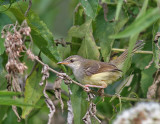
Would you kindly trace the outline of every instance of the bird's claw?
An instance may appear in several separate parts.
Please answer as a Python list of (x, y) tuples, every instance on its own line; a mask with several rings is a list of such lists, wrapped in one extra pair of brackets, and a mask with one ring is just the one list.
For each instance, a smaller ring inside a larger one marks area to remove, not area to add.
[(91, 91), (89, 87), (85, 86), (84, 90), (87, 92), (90, 92)]

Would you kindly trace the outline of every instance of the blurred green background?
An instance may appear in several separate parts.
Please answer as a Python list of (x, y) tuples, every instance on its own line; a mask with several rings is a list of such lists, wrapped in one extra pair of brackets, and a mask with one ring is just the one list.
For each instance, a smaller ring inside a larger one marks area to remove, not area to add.
[(78, 2), (77, 0), (33, 0), (33, 4), (32, 8), (40, 17), (46, 24), (48, 27), (53, 33), (55, 39), (65, 37), (67, 36), (67, 33), (69, 29), (73, 24), (73, 18), (74, 10)]

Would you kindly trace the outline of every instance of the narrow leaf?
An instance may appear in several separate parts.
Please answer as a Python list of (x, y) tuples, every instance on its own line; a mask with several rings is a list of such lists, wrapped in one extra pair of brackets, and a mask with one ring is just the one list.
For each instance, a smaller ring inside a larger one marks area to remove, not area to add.
[[(104, 18), (103, 12), (101, 9), (101, 14), (98, 15), (95, 21), (95, 27), (94, 36), (96, 41), (100, 42), (100, 45), (101, 49), (100, 49), (103, 59), (108, 62), (110, 58), (111, 49), (114, 41), (114, 39), (110, 39), (109, 36), (114, 34), (118, 32), (119, 32), (119, 31), (124, 25), (128, 20), (124, 15), (122, 12), (121, 17), (122, 18), (120, 22), (116, 23), (117, 22), (106, 22)], [(111, 20), (114, 18), (115, 11), (115, 7), (111, 7), (109, 8), (110, 12), (111, 13), (108, 13), (107, 17), (110, 21)]]
[(26, 107), (26, 106), (30, 108), (31, 108), (34, 106), (28, 103), (24, 103), (22, 99), (15, 99), (8, 97), (0, 97), (0, 105), (11, 105), (9, 106), (14, 105), (20, 107)]
[(137, 19), (129, 26), (123, 31), (115, 35), (112, 35), (111, 38), (122, 38), (131, 36), (137, 34), (135, 33), (139, 33), (148, 27), (152, 24), (158, 19), (160, 18), (160, 10), (157, 8), (149, 10), (146, 12), (146, 13)]
[(143, 4), (143, 6), (141, 10), (136, 19), (137, 19), (145, 13), (148, 5), (148, 0), (145, 0)]
[(160, 30), (160, 20), (158, 20), (154, 25), (152, 32), (153, 37), (152, 41), (155, 41), (153, 42), (152, 43), (153, 48), (152, 46), (153, 50), (153, 55), (155, 66), (158, 70), (160, 66), (159, 67), (160, 60), (159, 56), (160, 58), (160, 50), (158, 46), (160, 46), (160, 37), (159, 39), (160, 32), (159, 34)]
[(96, 16), (96, 14), (98, 6), (98, 0), (80, 0), (80, 2), (82, 5), (86, 14), (87, 14), (87, 16), (91, 17), (93, 20)]
[(76, 85), (72, 85), (71, 89), (73, 94), (71, 96), (71, 100), (74, 116), (74, 122), (77, 124), (82, 124), (83, 120), (82, 122), (82, 119), (85, 114), (87, 110), (88, 102), (86, 101), (87, 95), (85, 91), (84, 93), (80, 87)]
[[(35, 105), (43, 94), (43, 92), (44, 86), (40, 86), (39, 83), (41, 81), (42, 75), (41, 73), (42, 67), (40, 64), (37, 64), (34, 69), (33, 71), (29, 76), (26, 81), (25, 90), (24, 97), (25, 95), (24, 102), (25, 103), (26, 103), (30, 104)], [(22, 118), (26, 118), (26, 116), (30, 113), (33, 108), (28, 107), (24, 107), (22, 110)]]
[(118, 21), (118, 20), (122, 6), (123, 2), (123, 0), (118, 0), (116, 11), (115, 20)]
[(143, 92), (144, 96), (146, 96), (149, 86), (151, 86), (154, 79), (153, 80), (153, 75), (156, 70), (153, 65), (152, 65), (149, 69), (143, 70), (141, 74), (142, 74), (141, 83), (141, 88)]
[(91, 32), (90, 32), (88, 33), (87, 33), (83, 41), (82, 42), (81, 46), (78, 52), (78, 55), (80, 55), (86, 58), (91, 59), (99, 60), (99, 56), (100, 56), (98, 48), (96, 45), (96, 44)]
[(0, 91), (0, 96), (10, 96), (21, 95), (21, 93), (17, 92), (5, 91)]
[(92, 20), (89, 20), (85, 22), (85, 23), (80, 26), (75, 26), (71, 27), (69, 31), (68, 32), (69, 35), (73, 37), (82, 38), (83, 38), (90, 29), (91, 24)]
[(0, 55), (2, 55), (3, 54), (5, 50), (4, 43), (4, 39), (1, 39), (0, 37)]

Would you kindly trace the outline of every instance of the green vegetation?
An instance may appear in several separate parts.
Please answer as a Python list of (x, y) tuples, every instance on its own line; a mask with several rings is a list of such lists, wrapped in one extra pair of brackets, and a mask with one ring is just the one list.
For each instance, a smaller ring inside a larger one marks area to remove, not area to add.
[[(74, 119), (74, 124), (80, 124), (85, 122), (82, 119), (90, 108), (90, 106), (95, 104), (97, 110), (95, 116), (90, 117), (93, 124), (98, 123), (98, 119), (107, 124), (108, 123), (112, 124), (114, 120), (120, 112), (133, 106), (139, 102), (159, 101), (160, 99), (159, 93), (160, 73), (160, 39), (159, 41), (160, 33), (159, 34), (160, 26), (160, 4), (158, 0), (71, 0), (73, 1), (65, 0), (30, 0), (26, 1), (18, 0), (0, 0), (0, 30), (3, 31), (1, 36), (5, 36), (0, 38), (0, 123), (5, 124), (17, 123), (20, 124), (26, 123), (31, 124), (43, 124), (48, 122), (48, 115), (50, 112), (47, 106), (51, 99), (55, 107), (55, 111), (52, 119), (52, 123), (62, 124), (67, 122), (67, 115), (73, 116), (70, 109), (73, 109)], [(92, 89), (96, 95), (93, 99), (89, 97), (89, 101), (85, 100), (90, 96), (84, 90), (84, 89), (73, 82), (70, 84), (67, 77), (64, 81), (57, 78), (65, 75), (59, 75), (58, 71), (65, 73), (72, 79), (76, 81), (70, 69), (66, 67), (55, 64), (71, 55), (79, 55), (85, 58), (108, 62), (116, 58), (121, 54), (123, 50), (128, 48), (128, 55), (122, 70), (124, 74), (122, 78), (109, 86), (104, 91), (105, 95), (101, 96), (97, 95), (97, 89)], [(20, 49), (20, 55), (16, 61), (25, 64), (24, 71), (19, 71), (19, 74), (13, 69), (7, 69), (6, 65), (11, 58), (6, 51), (6, 39), (7, 37), (6, 32), (10, 32), (13, 34), (16, 32), (13, 27), (16, 27), (17, 32), (21, 32), (19, 28), (27, 29), (29, 34), (21, 34), (19, 39), (23, 39), (22, 52)], [(139, 40), (143, 40), (145, 44), (141, 52), (137, 53), (131, 59), (131, 54), (135, 44)], [(34, 56), (39, 56), (39, 59), (31, 58), (30, 54), (25, 52), (30, 49)], [(8, 24), (12, 24), (11, 28), (4, 31), (4, 26)], [(42, 68), (46, 67), (46, 63), (50, 68), (42, 72)], [(31, 8), (27, 10), (30, 6), (28, 2), (32, 2)], [(113, 48), (120, 48), (116, 52)], [(16, 109), (12, 109), (14, 105), (18, 107)], [(17, 117), (22, 119), (19, 123)], [(41, 87), (41, 82), (45, 83)], [(60, 83), (55, 86), (56, 82)], [(46, 95), (44, 88), (46, 87)], [(16, 116), (16, 112), (19, 114)]]

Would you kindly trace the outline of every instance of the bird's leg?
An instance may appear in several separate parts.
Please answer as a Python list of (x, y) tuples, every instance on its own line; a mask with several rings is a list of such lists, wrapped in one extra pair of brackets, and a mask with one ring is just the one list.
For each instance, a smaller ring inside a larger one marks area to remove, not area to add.
[(89, 87), (100, 88), (98, 91), (98, 92), (101, 97), (103, 93), (104, 95), (104, 88), (108, 87), (107, 86), (106, 84), (102, 84), (102, 86), (92, 85), (87, 84), (86, 86), (85, 84), (85, 87)]
[(101, 88), (102, 90), (102, 86), (91, 85), (87, 84), (87, 86), (86, 84), (84, 89), (86, 92), (90, 92), (89, 86), (90, 87)]
[(102, 86), (92, 85), (87, 84), (87, 85), (84, 86), (87, 87), (91, 87), (98, 88), (102, 88), (103, 89), (107, 87), (103, 85)]
[(100, 95), (100, 97), (103, 93), (104, 95), (104, 88), (99, 88), (101, 89), (97, 89), (99, 90), (97, 91)]

